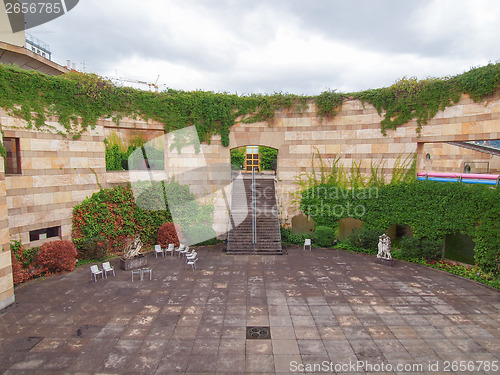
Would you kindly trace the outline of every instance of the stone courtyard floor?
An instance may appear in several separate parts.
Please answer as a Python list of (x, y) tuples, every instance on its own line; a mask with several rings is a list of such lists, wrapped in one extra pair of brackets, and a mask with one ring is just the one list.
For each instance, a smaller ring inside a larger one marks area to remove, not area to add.
[[(500, 292), (442, 272), (399, 261), (392, 267), (376, 264), (373, 256), (331, 250), (313, 249), (312, 253), (292, 246), (284, 256), (228, 256), (217, 247), (199, 248), (198, 270), (194, 271), (177, 257), (156, 257), (148, 253), (148, 265), (153, 269), (152, 280), (131, 280), (131, 273), (120, 270), (115, 259), (116, 277), (91, 282), (88, 265), (69, 273), (31, 282), (16, 289), (16, 303), (0, 312), (0, 372), (11, 373), (63, 374), (74, 373), (163, 374), (180, 372), (189, 374), (288, 373), (374, 372), (403, 373), (498, 373), (494, 366), (500, 366)], [(271, 339), (246, 339), (246, 326), (271, 326)]]

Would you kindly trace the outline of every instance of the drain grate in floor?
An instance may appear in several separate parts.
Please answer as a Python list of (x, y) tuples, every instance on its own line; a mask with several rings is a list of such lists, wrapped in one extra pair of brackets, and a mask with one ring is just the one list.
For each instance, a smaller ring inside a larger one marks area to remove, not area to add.
[(270, 327), (246, 327), (246, 338), (249, 339), (271, 339), (271, 334)]

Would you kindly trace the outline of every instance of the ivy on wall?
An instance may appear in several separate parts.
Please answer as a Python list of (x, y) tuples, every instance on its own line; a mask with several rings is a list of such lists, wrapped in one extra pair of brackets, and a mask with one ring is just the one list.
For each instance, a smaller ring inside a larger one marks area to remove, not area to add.
[(420, 128), (436, 115), (438, 111), (457, 103), (463, 94), (467, 94), (476, 102), (492, 94), (498, 89), (500, 82), (500, 64), (490, 64), (483, 67), (473, 69), (460, 75), (444, 78), (431, 78), (420, 80), (413, 78), (404, 78), (389, 87), (355, 93), (352, 97), (372, 104), (381, 115), (385, 110), (384, 118), (381, 122), (381, 129), (384, 134), (390, 129), (394, 129), (414, 119), (417, 121), (417, 129), (420, 133)]
[[(272, 120), (277, 110), (286, 109), (300, 112), (305, 110), (310, 102), (314, 102), (319, 116), (334, 117), (340, 110), (345, 99), (357, 99), (372, 104), (384, 118), (381, 122), (381, 129), (385, 134), (388, 129), (393, 129), (415, 118), (419, 128), (435, 115), (438, 111), (456, 103), (464, 92), (477, 102), (497, 91), (500, 82), (500, 64), (490, 64), (453, 77), (420, 80), (403, 78), (390, 87), (348, 94), (326, 91), (316, 96), (276, 93), (272, 95), (253, 94), (244, 96), (234, 94), (197, 91), (188, 92), (170, 89), (158, 94), (125, 87), (118, 87), (97, 75), (72, 72), (62, 76), (48, 76), (35, 71), (27, 71), (0, 64), (0, 105), (12, 115), (25, 119), (29, 128), (42, 129), (78, 138), (87, 127), (95, 125), (98, 119), (111, 117), (118, 122), (125, 116), (154, 120), (163, 123), (167, 132), (195, 124), (201, 141), (209, 141), (212, 135), (219, 134), (223, 145), (228, 146), (230, 128), (237, 120), (247, 123)], [(47, 122), (51, 116), (57, 116), (64, 130), (56, 129)]]
[(367, 227), (385, 230), (394, 224), (409, 225), (415, 237), (441, 241), (446, 235), (460, 233), (471, 236), (476, 243), (475, 252), (476, 263), (485, 271), (500, 274), (500, 225), (498, 221), (500, 214), (500, 190), (482, 185), (473, 185), (457, 183), (443, 183), (427, 181), (413, 181), (415, 182), (391, 184), (376, 188), (348, 189), (342, 187), (323, 184), (313, 186), (301, 192), (300, 208), (303, 213), (312, 217), (316, 225), (336, 228), (340, 219), (351, 217), (362, 220)]

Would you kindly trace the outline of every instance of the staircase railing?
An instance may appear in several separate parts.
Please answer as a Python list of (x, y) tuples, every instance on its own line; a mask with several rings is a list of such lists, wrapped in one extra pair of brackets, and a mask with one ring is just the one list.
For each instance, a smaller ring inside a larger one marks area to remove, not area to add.
[(252, 188), (251, 186), (252, 192), (252, 242), (255, 253), (256, 248), (257, 238), (257, 234), (256, 213), (256, 196), (255, 175), (255, 169), (252, 169)]
[(234, 220), (232, 215), (233, 213), (232, 205), (233, 201), (232, 196), (234, 192), (234, 184), (235, 176), (233, 172), (234, 171), (231, 171), (230, 184), (231, 188), (230, 195), (229, 203), (225, 192), (225, 190), (223, 190), (223, 194), (225, 201), (226, 199), (226, 204), (229, 208), (229, 213), (227, 229), (227, 239), (226, 250), (228, 250), (230, 239), (230, 234), (234, 226)]
[(280, 250), (282, 250), (281, 239), (281, 227), (280, 222), (278, 205), (277, 196), (277, 178), (276, 176), (274, 180), (275, 194), (275, 199), (276, 215), (278, 227), (279, 236), (280, 246)]

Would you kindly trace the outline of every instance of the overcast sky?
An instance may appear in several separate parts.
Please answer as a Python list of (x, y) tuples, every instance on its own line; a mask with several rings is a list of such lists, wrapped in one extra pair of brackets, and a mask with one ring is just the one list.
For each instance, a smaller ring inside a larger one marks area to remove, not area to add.
[(85, 71), (107, 76), (155, 82), (158, 76), (163, 89), (167, 87), (186, 90), (226, 91), (233, 93), (263, 93), (284, 92), (315, 95), (327, 90), (349, 92), (388, 86), (402, 76), (424, 78), (459, 74), (472, 67), (500, 61), (500, 1), (495, 0), (214, 0), (81, 0), (73, 10), (58, 19), (28, 31), (51, 46), (54, 60), (64, 66), (70, 58), (81, 71), (85, 61)]

